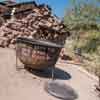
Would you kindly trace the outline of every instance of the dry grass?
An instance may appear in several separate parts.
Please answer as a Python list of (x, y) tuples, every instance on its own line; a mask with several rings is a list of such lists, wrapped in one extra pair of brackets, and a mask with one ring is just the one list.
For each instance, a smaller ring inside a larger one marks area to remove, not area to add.
[[(75, 58), (74, 49), (75, 45), (80, 48), (82, 49), (83, 63), (83, 67), (88, 71), (91, 73), (92, 73), (98, 76), (100, 75), (100, 45), (95, 45), (96, 48), (94, 49), (96, 50), (91, 52), (92, 49), (91, 50), (91, 45), (88, 45), (88, 43), (89, 39), (95, 38), (93, 37), (99, 38), (99, 36), (95, 35), (97, 36), (93, 35), (95, 34), (91, 35), (93, 33), (89, 34), (86, 36), (88, 39), (87, 40), (83, 38), (79, 39), (78, 41), (70, 39), (68, 40), (66, 40), (66, 42), (65, 46), (67, 54), (73, 58), (74, 60)], [(90, 52), (87, 52), (88, 48), (90, 51)]]

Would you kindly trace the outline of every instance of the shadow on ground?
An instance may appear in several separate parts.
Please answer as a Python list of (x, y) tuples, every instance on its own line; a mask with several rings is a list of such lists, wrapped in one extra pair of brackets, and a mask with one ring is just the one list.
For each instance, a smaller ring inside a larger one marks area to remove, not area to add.
[[(47, 78), (51, 78), (52, 74), (52, 68), (45, 69), (41, 70), (36, 70), (26, 67), (24, 68), (33, 74), (38, 75), (36, 76)], [(70, 74), (66, 72), (61, 69), (57, 68), (55, 68), (54, 71), (54, 78), (57, 79), (64, 80), (68, 80), (72, 77), (71, 76)]]

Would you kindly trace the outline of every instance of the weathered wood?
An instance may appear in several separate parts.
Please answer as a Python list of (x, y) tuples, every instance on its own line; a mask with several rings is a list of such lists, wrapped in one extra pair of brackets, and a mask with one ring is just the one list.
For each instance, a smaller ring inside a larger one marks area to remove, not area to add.
[[(41, 40), (45, 40), (53, 42), (64, 45), (65, 40), (69, 33), (68, 34), (65, 30), (65, 26), (61, 20), (52, 14), (51, 8), (49, 6), (45, 5), (32, 5), (35, 7), (31, 7), (31, 9), (28, 8), (30, 7), (26, 7), (28, 6), (27, 3), (23, 3), (19, 4), (16, 4), (9, 5), (9, 7), (14, 7), (12, 6), (17, 5), (15, 6), (21, 8), (21, 10), (15, 12), (15, 19), (13, 20), (9, 20), (7, 23), (0, 27), (0, 33), (1, 31), (0, 35), (2, 38), (6, 37), (8, 39), (5, 43), (0, 42), (0, 44), (4, 45), (4, 47), (8, 46), (8, 48), (10, 44), (15, 44), (16, 38), (21, 36), (24, 37), (36, 39)], [(6, 43), (8, 41), (9, 41), (8, 44)], [(23, 10), (23, 8), (24, 8), (26, 9)], [(26, 12), (26, 16), (25, 14)], [(18, 18), (17, 16), (18, 14)], [(19, 16), (20, 14), (20, 18)]]

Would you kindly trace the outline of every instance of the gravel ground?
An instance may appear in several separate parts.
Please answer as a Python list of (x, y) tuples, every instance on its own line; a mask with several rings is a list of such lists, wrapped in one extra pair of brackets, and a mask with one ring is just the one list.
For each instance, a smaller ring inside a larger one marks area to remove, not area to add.
[[(41, 77), (38, 75), (37, 75), (30, 73), (24, 69), (17, 71), (16, 68), (15, 51), (10, 49), (6, 49), (0, 48), (0, 100), (59, 100), (45, 92), (44, 87), (45, 82), (46, 82), (50, 79), (46, 77)], [(56, 65), (55, 76), (56, 78), (62, 82), (66, 83), (69, 86), (73, 88), (78, 95), (77, 99), (75, 100), (100, 100), (99, 96), (98, 98), (98, 94), (95, 90), (95, 89), (94, 85), (97, 84), (97, 81), (88, 77), (86, 74), (80, 72), (80, 71), (76, 68), (80, 66), (75, 67), (76, 65), (69, 64), (65, 63), (59, 63)], [(49, 74), (51, 74), (46, 73), (50, 76)]]

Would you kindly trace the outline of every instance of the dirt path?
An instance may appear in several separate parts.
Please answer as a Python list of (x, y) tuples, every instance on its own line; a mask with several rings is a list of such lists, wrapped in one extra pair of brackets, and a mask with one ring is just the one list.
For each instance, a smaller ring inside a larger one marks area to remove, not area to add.
[[(16, 53), (12, 50), (8, 49), (4, 49), (0, 48), (0, 100), (58, 100), (44, 91), (44, 83), (50, 78), (39, 77), (39, 75), (36, 75), (32, 74), (25, 70), (24, 69), (20, 71), (16, 71), (15, 54)], [(94, 89), (94, 86), (97, 82), (94, 80), (88, 77), (79, 71), (73, 67), (76, 65), (66, 64), (57, 64), (55, 73), (55, 77), (70, 86), (75, 90), (78, 95), (78, 98), (75, 100), (100, 100), (100, 98), (98, 98), (96, 93)], [(50, 77), (50, 73), (46, 72)]]

